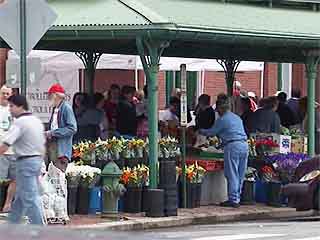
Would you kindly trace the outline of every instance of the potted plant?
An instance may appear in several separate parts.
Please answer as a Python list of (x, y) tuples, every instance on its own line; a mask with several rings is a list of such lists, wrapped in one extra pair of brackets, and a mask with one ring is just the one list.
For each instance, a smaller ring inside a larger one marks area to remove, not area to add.
[(124, 212), (133, 213), (137, 213), (141, 212), (142, 200), (142, 187), (147, 184), (147, 180), (149, 175), (149, 171), (147, 167), (145, 166), (138, 166), (133, 168), (125, 167), (123, 170), (122, 177), (121, 175), (120, 182), (126, 187), (126, 191), (123, 197), (124, 211)]
[(301, 153), (290, 153), (286, 154), (278, 154), (273, 156), (269, 156), (266, 161), (270, 163), (280, 178), (276, 181), (270, 181), (268, 188), (268, 205), (275, 206), (279, 207), (287, 204), (287, 199), (281, 196), (281, 190), (282, 186), (291, 182), (292, 182), (296, 169), (300, 163), (304, 161), (309, 159), (308, 155)]
[(251, 205), (249, 204), (254, 204), (255, 200), (255, 182), (257, 178), (257, 176), (256, 169), (249, 167), (248, 168), (246, 172), (245, 179), (243, 183), (242, 191), (241, 196), (241, 203), (244, 204)]
[(73, 215), (76, 213), (76, 209), (78, 200), (78, 189), (80, 181), (80, 173), (78, 170), (78, 165), (77, 167), (74, 163), (70, 163), (67, 168), (66, 171), (67, 186), (68, 196), (67, 200), (68, 214)]
[(80, 181), (78, 191), (78, 198), (77, 213), (80, 214), (84, 214), (84, 215), (89, 213), (90, 195), (90, 191), (100, 179), (101, 171), (100, 169), (85, 165), (81, 166), (78, 166), (78, 170), (80, 173)]
[[(196, 162), (194, 164), (187, 166), (186, 170), (187, 190), (186, 188), (187, 194), (187, 208), (193, 208), (200, 207), (201, 199), (201, 190), (202, 182), (206, 172), (207, 171)], [(180, 201), (182, 202), (183, 200), (181, 182), (180, 183)], [(181, 168), (177, 168), (177, 173), (181, 175), (182, 175), (182, 170)], [(182, 205), (181, 202), (180, 205)]]

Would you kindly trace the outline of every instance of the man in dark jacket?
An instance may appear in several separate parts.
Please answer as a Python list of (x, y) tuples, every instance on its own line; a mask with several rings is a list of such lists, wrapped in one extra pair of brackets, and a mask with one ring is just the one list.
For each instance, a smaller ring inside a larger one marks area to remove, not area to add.
[(210, 104), (210, 96), (205, 94), (203, 94), (199, 97), (198, 101), (198, 105), (195, 112), (196, 117), (195, 121), (196, 123), (195, 130), (202, 129), (207, 129), (211, 128), (214, 124), (215, 120), (215, 112), (211, 105)]
[(133, 98), (135, 93), (135, 89), (130, 86), (124, 86), (122, 89), (122, 96), (117, 108), (117, 118), (116, 129), (119, 135), (123, 136), (125, 138), (132, 138), (136, 136), (137, 134), (137, 119), (136, 108), (134, 104), (133, 103)]
[(293, 112), (294, 116), (294, 124), (301, 124), (304, 118), (303, 114), (300, 109), (299, 103), (301, 96), (301, 91), (298, 89), (293, 89), (291, 95), (292, 95), (290, 99), (288, 101), (288, 105)]
[(284, 92), (280, 92), (277, 97), (279, 102), (277, 112), (279, 115), (281, 121), (281, 125), (287, 128), (288, 128), (291, 126), (296, 124), (295, 119), (295, 114), (287, 104), (287, 94)]
[(281, 131), (281, 127), (279, 115), (275, 112), (278, 108), (278, 102), (277, 97), (270, 97), (268, 98), (263, 100), (263, 107), (254, 112), (253, 116), (252, 127), (252, 132), (271, 133), (280, 133)]

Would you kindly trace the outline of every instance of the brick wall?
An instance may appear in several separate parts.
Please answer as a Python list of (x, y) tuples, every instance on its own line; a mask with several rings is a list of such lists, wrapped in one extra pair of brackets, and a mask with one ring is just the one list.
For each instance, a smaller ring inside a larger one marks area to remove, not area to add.
[[(210, 95), (212, 99), (212, 103), (214, 103), (216, 96), (220, 93), (225, 93), (226, 91), (225, 75), (224, 72), (219, 72), (207, 71), (205, 72), (204, 83), (204, 93)], [(236, 79), (242, 83), (242, 90), (255, 92), (257, 96), (260, 96), (261, 92), (261, 72), (259, 71), (248, 71), (244, 72), (240, 72), (236, 73)]]
[(301, 90), (302, 97), (303, 96), (307, 95), (307, 82), (305, 72), (305, 68), (304, 64), (293, 64), (292, 67), (292, 88), (296, 88)]
[(269, 96), (274, 95), (277, 91), (278, 70), (277, 64), (273, 63), (265, 63), (264, 66), (264, 96)]

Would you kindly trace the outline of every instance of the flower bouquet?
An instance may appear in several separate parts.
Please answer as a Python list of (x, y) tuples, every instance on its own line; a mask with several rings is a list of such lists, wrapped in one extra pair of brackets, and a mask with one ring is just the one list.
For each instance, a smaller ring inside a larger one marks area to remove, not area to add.
[(274, 141), (270, 139), (264, 139), (260, 140), (257, 140), (255, 143), (255, 148), (258, 155), (267, 155), (273, 151), (274, 149), (279, 147), (279, 144)]
[(145, 141), (141, 139), (136, 139), (138, 140), (133, 139), (132, 142), (133, 140), (133, 144), (135, 147), (135, 153), (137, 158), (143, 158), (144, 156), (144, 152), (146, 147), (146, 143)]
[(123, 147), (122, 152), (121, 154), (123, 158), (127, 159), (134, 158), (135, 156), (134, 145), (132, 140), (122, 139), (123, 143)]
[(187, 180), (191, 183), (202, 183), (204, 177), (206, 172), (207, 171), (196, 162), (194, 163), (196, 164), (189, 165), (186, 170), (186, 172)]
[(123, 169), (123, 172), (121, 177), (120, 180), (121, 183), (128, 187), (136, 187), (140, 188), (144, 186), (148, 185), (149, 177), (149, 169), (147, 166), (143, 165), (138, 165), (137, 167), (131, 168), (127, 167)]
[(115, 137), (112, 137), (114, 138), (108, 140), (108, 147), (110, 154), (111, 159), (114, 160), (119, 160), (120, 158), (120, 154), (123, 150), (124, 146), (124, 141), (123, 139), (119, 139)]
[(79, 186), (81, 176), (80, 175), (79, 166), (78, 166), (74, 163), (70, 163), (67, 168), (66, 171), (66, 175), (67, 183), (68, 187), (78, 187), (78, 184)]
[(80, 174), (80, 185), (87, 187), (92, 187), (99, 181), (101, 174), (101, 170), (98, 168), (93, 167), (84, 165), (82, 166), (78, 166), (78, 170)]
[(73, 146), (73, 157), (79, 166), (80, 165), (91, 164), (95, 164), (95, 160), (96, 158), (95, 154), (96, 144), (91, 142), (92, 141), (86, 141), (84, 142), (80, 142), (80, 143)]
[(159, 141), (159, 158), (166, 158), (166, 159), (170, 158), (174, 158), (178, 156), (180, 156), (180, 149), (178, 145), (178, 140), (169, 136), (170, 137), (162, 138)]
[(291, 182), (294, 176), (296, 169), (300, 163), (304, 161), (309, 159), (309, 156), (305, 154), (301, 153), (290, 153), (286, 154), (279, 154), (271, 156), (266, 157), (266, 161), (271, 164), (272, 164), (274, 168), (278, 173), (282, 182), (287, 183)]
[(97, 159), (105, 161), (109, 159), (109, 145), (108, 140), (104, 141), (103, 141), (100, 139), (98, 139), (95, 144), (96, 144), (95, 154)]

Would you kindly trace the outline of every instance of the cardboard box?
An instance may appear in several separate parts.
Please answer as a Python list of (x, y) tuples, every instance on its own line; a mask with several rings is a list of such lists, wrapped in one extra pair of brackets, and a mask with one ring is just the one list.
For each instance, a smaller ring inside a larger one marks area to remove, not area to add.
[(301, 136), (303, 137), (292, 139), (291, 144), (291, 151), (294, 153), (307, 153), (308, 147), (308, 142), (307, 137)]
[(283, 153), (285, 154), (291, 152), (291, 136), (287, 136), (273, 133), (253, 133), (255, 134), (251, 134), (250, 137), (254, 138), (256, 141), (259, 140), (269, 139), (275, 141), (279, 146), (278, 148), (274, 148), (273, 151), (275, 153)]

